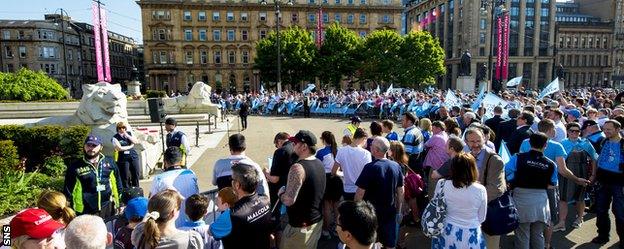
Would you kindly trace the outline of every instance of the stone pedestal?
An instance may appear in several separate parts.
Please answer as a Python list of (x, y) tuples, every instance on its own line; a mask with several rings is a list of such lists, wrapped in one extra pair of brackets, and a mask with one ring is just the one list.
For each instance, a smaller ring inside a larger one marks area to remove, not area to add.
[(458, 76), (456, 84), (456, 90), (460, 90), (461, 92), (468, 93), (473, 93), (475, 90), (475, 78), (471, 76)]
[(127, 83), (127, 95), (130, 96), (141, 96), (140, 88), (141, 84), (139, 81), (131, 81)]

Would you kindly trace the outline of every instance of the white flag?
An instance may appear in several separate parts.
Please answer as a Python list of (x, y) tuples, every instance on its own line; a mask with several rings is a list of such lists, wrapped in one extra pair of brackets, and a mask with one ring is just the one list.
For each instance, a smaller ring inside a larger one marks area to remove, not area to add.
[(559, 91), (559, 81), (557, 77), (555, 80), (554, 80), (542, 90), (543, 91), (539, 94), (538, 99), (541, 99), (548, 95)]
[(448, 89), (447, 93), (445, 97), (444, 104), (447, 108), (451, 108), (453, 106), (461, 106), (461, 102), (453, 92), (452, 90)]
[(380, 92), (380, 86), (378, 85), (375, 91), (378, 95)]
[(385, 93), (387, 96), (393, 89), (393, 84), (391, 84), (388, 88)]
[(508, 81), (506, 84), (507, 87), (513, 87), (519, 85), (521, 82), (523, 77), (521, 76), (517, 77), (516, 77)]

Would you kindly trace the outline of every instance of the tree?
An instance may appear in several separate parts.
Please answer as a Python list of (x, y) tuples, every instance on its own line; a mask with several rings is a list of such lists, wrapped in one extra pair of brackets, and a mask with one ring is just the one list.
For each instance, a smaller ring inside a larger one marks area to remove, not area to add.
[(438, 40), (432, 36), (429, 32), (423, 31), (412, 31), (405, 36), (400, 50), (398, 67), (400, 71), (396, 79), (401, 86), (408, 86), (413, 88), (417, 88), (423, 85), (430, 85), (435, 83), (436, 76), (446, 74), (446, 69), (444, 65), (445, 53)]
[(0, 72), (0, 100), (15, 100), (26, 101), (41, 100), (64, 99), (68, 97), (68, 92), (56, 81), (41, 71), (36, 72), (23, 68), (15, 73), (4, 73)]
[[(313, 62), (317, 52), (316, 48), (309, 32), (299, 27), (295, 26), (280, 32), (281, 67), (282, 83), (289, 84), (296, 89), (301, 81), (313, 79)], [(263, 80), (273, 82), (277, 82), (277, 50), (276, 43), (277, 37), (275, 32), (271, 32), (266, 38), (259, 41), (256, 47), (257, 56), (254, 62), (254, 68), (260, 70), (260, 74)]]
[(336, 23), (332, 23), (325, 31), (325, 39), (321, 47), (316, 61), (317, 75), (322, 82), (327, 83), (337, 88), (340, 88), (340, 83), (344, 76), (353, 76), (359, 68), (361, 64), (357, 56), (362, 44), (362, 39), (353, 31)]
[(361, 52), (362, 60), (362, 65), (360, 69), (360, 80), (369, 81), (375, 84), (381, 84), (384, 82), (394, 82), (397, 74), (398, 74), (400, 69), (397, 65), (400, 51), (403, 43), (403, 38), (395, 30), (377, 30), (366, 36)]

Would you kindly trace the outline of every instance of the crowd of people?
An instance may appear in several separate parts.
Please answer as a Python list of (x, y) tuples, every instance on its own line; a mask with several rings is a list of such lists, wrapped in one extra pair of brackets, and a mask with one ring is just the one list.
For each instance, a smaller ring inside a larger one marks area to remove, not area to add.
[[(503, 92), (498, 95), (510, 104), (491, 109), (470, 107), (477, 94), (459, 94), (460, 105), (446, 105), (443, 91), (412, 91), (383, 94), (370, 92), (329, 94), (330, 98), (375, 98), (380, 100), (439, 104), (424, 115), (417, 115), (408, 109), (399, 116), (400, 128), (389, 119), (374, 121), (367, 127), (362, 127), (362, 118), (353, 115), (341, 135), (326, 130), (319, 135), (304, 129), (292, 135), (283, 130), (273, 137), (275, 149), (268, 168), (263, 168), (246, 154), (247, 142), (244, 134), (234, 134), (228, 137), (229, 154), (214, 162), (212, 184), (217, 188), (216, 213), (210, 215), (211, 200), (200, 193), (196, 174), (185, 166), (185, 156), (190, 150), (184, 134), (175, 128), (175, 120), (167, 119), (167, 148), (163, 155), (164, 171), (156, 176), (146, 198), (138, 185), (132, 149), (135, 140), (121, 123), (113, 143), (120, 156), (115, 160), (101, 154), (102, 142), (98, 136), (87, 136), (84, 146), (84, 158), (68, 166), (63, 193), (52, 191), (41, 194), (36, 207), (23, 210), (11, 220), (12, 247), (20, 248), (177, 248), (317, 248), (320, 239), (337, 238), (346, 248), (404, 248), (404, 239), (399, 232), (400, 226), (415, 226), (431, 237), (431, 248), (501, 248), (501, 235), (511, 232), (485, 226), (493, 220), (491, 203), (507, 198), (513, 198), (516, 225), (511, 226), (515, 248), (552, 248), (552, 233), (583, 227), (587, 210), (596, 214), (597, 235), (590, 242), (600, 245), (610, 242), (610, 210), (614, 214), (620, 249), (624, 235), (624, 107), (619, 106), (618, 94), (613, 91), (583, 89), (557, 93), (541, 100), (528, 91)], [(576, 216), (571, 225), (566, 222), (570, 205), (576, 209)], [(325, 92), (311, 94), (314, 99), (328, 97)], [(286, 93), (284, 99), (310, 96)], [(434, 202), (445, 206), (443, 210), (429, 208)], [(443, 220), (431, 221), (432, 211)], [(252, 105), (244, 104), (243, 109), (248, 113)], [(437, 222), (432, 232), (430, 222)]]

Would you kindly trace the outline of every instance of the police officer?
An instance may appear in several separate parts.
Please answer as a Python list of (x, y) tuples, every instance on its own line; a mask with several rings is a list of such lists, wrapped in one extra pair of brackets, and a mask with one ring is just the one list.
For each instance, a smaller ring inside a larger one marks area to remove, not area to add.
[(173, 118), (167, 118), (165, 122), (165, 128), (168, 133), (166, 137), (166, 146), (167, 148), (172, 146), (180, 148), (183, 152), (183, 156), (181, 165), (186, 166), (186, 159), (190, 151), (190, 146), (186, 135), (181, 131), (177, 127), (177, 121)]
[(137, 139), (133, 137), (131, 132), (127, 131), (127, 127), (123, 122), (119, 122), (116, 127), (117, 133), (112, 137), (112, 142), (117, 152), (117, 165), (120, 171), (120, 175), (122, 180), (122, 185), (124, 188), (135, 187), (139, 187), (139, 178), (140, 166), (138, 154), (134, 148), (135, 144), (140, 143)]
[(360, 117), (358, 116), (354, 116), (350, 118), (352, 119), (351, 120), (350, 124), (348, 124), (346, 128), (343, 132), (343, 135), (352, 138), (354, 133), (357, 128), (359, 128), (360, 124), (362, 121)]
[(84, 149), (84, 157), (70, 164), (66, 172), (63, 192), (71, 203), (73, 208), (77, 214), (91, 214), (98, 215), (105, 220), (116, 214), (116, 208), (119, 208), (122, 185), (118, 169), (113, 159), (102, 154), (101, 151), (103, 147), (101, 138), (90, 134), (85, 140)]

